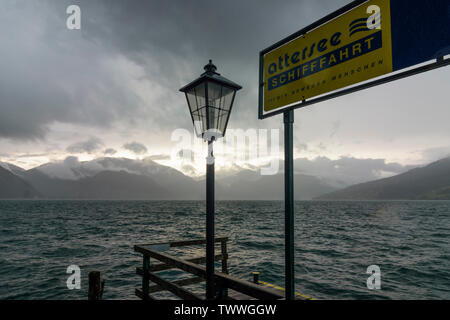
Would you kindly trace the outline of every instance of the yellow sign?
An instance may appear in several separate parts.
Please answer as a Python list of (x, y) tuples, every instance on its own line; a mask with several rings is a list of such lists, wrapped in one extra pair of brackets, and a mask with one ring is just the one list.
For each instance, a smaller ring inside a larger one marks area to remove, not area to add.
[(264, 110), (269, 111), (295, 104), (309, 98), (317, 96), (386, 74), (393, 71), (392, 55), (391, 32), (390, 1), (384, 0), (371, 0), (306, 34), (264, 55)]

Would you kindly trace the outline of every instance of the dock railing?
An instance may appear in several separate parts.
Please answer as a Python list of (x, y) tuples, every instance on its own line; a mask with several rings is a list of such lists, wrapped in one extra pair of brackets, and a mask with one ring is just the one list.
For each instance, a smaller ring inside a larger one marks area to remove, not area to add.
[[(182, 287), (203, 282), (206, 280), (206, 268), (201, 264), (206, 262), (206, 256), (186, 258), (168, 254), (166, 251), (171, 248), (176, 247), (202, 245), (206, 244), (206, 239), (196, 239), (198, 240), (177, 241), (164, 243), (141, 245), (135, 245), (133, 249), (143, 255), (143, 262), (142, 267), (136, 268), (136, 273), (142, 277), (142, 289), (135, 289), (135, 294), (140, 298), (146, 300), (156, 299), (152, 294), (163, 291), (167, 291), (184, 300), (203, 300), (204, 296), (190, 291)], [(242, 296), (255, 299), (267, 300), (284, 299), (283, 295), (248, 281), (239, 279), (228, 274), (228, 258), (227, 246), (228, 238), (225, 237), (221, 238), (216, 238), (215, 242), (221, 244), (221, 253), (215, 256), (215, 261), (222, 261), (222, 272), (215, 272), (215, 277), (216, 299), (233, 300), (233, 295), (228, 295), (228, 288)], [(186, 278), (172, 281), (164, 279), (156, 273), (162, 271), (172, 269), (179, 269), (195, 277)], [(152, 281), (155, 285), (149, 286)], [(160, 262), (153, 264), (155, 260)]]

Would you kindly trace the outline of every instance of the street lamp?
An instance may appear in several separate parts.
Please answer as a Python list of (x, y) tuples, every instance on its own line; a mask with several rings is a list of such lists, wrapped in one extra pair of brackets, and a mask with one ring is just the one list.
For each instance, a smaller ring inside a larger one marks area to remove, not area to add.
[(214, 165), (213, 144), (214, 140), (225, 135), (226, 130), (236, 92), (243, 87), (223, 77), (218, 73), (215, 65), (209, 59), (209, 63), (204, 68), (205, 72), (197, 79), (180, 89), (180, 91), (185, 93), (191, 116), (197, 136), (202, 138), (208, 142), (208, 150), (206, 180), (206, 298), (211, 301), (215, 296), (214, 283)]

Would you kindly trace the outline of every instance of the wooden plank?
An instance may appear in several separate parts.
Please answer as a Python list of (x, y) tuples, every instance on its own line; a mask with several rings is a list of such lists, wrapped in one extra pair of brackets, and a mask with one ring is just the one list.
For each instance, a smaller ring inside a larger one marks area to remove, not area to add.
[[(149, 267), (151, 272), (155, 272), (167, 270), (174, 268), (175, 267), (168, 264), (162, 263), (164, 264), (157, 264)], [(185, 261), (191, 262), (197, 264), (201, 264), (205, 263), (206, 259), (206, 257), (197, 257), (195, 258), (188, 259)], [(224, 259), (224, 256), (220, 254), (215, 256), (215, 261), (220, 261)], [(226, 254), (225, 259), (228, 259), (228, 255), (227, 256)]]
[[(259, 285), (276, 290), (280, 292), (282, 292), (283, 295), (285, 295), (285, 288), (259, 280)], [(315, 299), (311, 297), (304, 294), (298, 293), (299, 292), (294, 292), (295, 296), (295, 300), (315, 300)]]
[[(191, 240), (173, 241), (166, 242), (146, 244), (139, 245), (137, 246), (144, 247), (152, 246), (165, 245), (170, 245), (170, 247), (190, 246), (195, 245), (199, 245), (206, 244), (206, 239), (195, 239)], [(230, 239), (227, 237), (217, 237), (219, 238), (215, 238), (215, 243), (224, 242), (226, 242)]]
[(220, 273), (216, 273), (216, 277), (218, 278), (218, 281), (223, 282), (223, 286), (234, 290), (242, 293), (251, 297), (263, 300), (274, 300), (283, 299), (284, 296), (272, 290), (260, 286), (251, 282), (244, 280), (238, 279), (227, 274)]
[(135, 295), (141, 299), (144, 300), (157, 300), (154, 297), (149, 294), (148, 293), (146, 297), (141, 290), (136, 288), (135, 291)]
[[(201, 277), (193, 277), (195, 278), (190, 278), (178, 280), (171, 282), (179, 286), (183, 286), (200, 283), (205, 281), (205, 279)], [(154, 286), (149, 287), (149, 293), (152, 293), (161, 291), (165, 290), (165, 289), (158, 285)], [(142, 268), (138, 267), (136, 269), (136, 274), (142, 276), (143, 276), (144, 273)]]
[[(179, 286), (185, 286), (200, 283), (206, 281), (202, 278), (200, 277), (193, 277), (195, 278), (182, 279), (171, 282)], [(164, 288), (158, 285), (154, 285), (156, 286), (152, 286), (149, 288), (149, 292), (152, 293), (163, 291), (165, 290)]]
[[(173, 247), (185, 246), (196, 245), (206, 244), (206, 239), (196, 239), (198, 240), (194, 240), (176, 241), (170, 242), (170, 246)], [(222, 237), (220, 238), (215, 238), (215, 243), (228, 241), (228, 237)]]
[(150, 281), (151, 281), (162, 287), (166, 290), (171, 292), (177, 296), (185, 300), (202, 300), (200, 297), (193, 293), (172, 282), (165, 280), (158, 276), (153, 273), (148, 272), (149, 277)]
[(134, 246), (134, 250), (143, 254), (143, 255), (147, 255), (160, 261), (166, 264), (172, 265), (177, 268), (200, 277), (206, 278), (206, 268), (203, 266), (169, 255), (165, 253), (150, 249), (138, 246)]
[(233, 290), (229, 290), (228, 294), (228, 298), (231, 300), (256, 300), (255, 298), (251, 297), (240, 292), (235, 291)]

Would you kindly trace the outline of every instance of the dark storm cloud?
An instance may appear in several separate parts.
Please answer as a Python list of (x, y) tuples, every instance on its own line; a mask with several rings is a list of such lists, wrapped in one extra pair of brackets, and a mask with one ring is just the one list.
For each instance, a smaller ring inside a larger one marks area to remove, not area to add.
[[(210, 58), (217, 64), (219, 73), (241, 84), (245, 88), (240, 93), (229, 125), (237, 128), (258, 127), (262, 122), (255, 117), (257, 102), (258, 52), (348, 2), (344, 0), (334, 1), (285, 0), (281, 2), (277, 1), (246, 0), (242, 1), (212, 1), (208, 0), (190, 1), (174, 1), (108, 1), (108, 3), (96, 1), (80, 1), (81, 6), (86, 8), (93, 18), (85, 22), (87, 36), (110, 45), (114, 50), (118, 50), (137, 63), (147, 68), (150, 77), (155, 77), (176, 95), (178, 89), (202, 72), (202, 68)], [(174, 123), (190, 126), (184, 99), (180, 96), (177, 100), (177, 104), (161, 113), (156, 109), (156, 114), (167, 126)], [(158, 68), (148, 65), (148, 59), (157, 62)]]
[[(320, 1), (292, 0), (280, 2), (252, 0), (242, 1), (130, 1), (116, 0), (104, 1), (49, 0), (43, 1), (3, 0), (0, 12), (0, 35), (1, 39), (0, 76), (0, 137), (19, 139), (45, 138), (51, 124), (57, 122), (79, 124), (95, 127), (110, 127), (114, 121), (133, 125), (137, 120), (153, 123), (155, 129), (168, 129), (191, 126), (183, 97), (178, 92), (179, 87), (200, 74), (202, 66), (211, 58), (217, 63), (220, 72), (244, 86), (230, 123), (236, 127), (260, 124), (255, 118), (258, 51), (345, 3), (346, 1)], [(82, 12), (81, 31), (66, 30), (66, 7), (78, 3)], [(136, 91), (144, 84), (154, 100), (150, 101)], [(126, 76), (122, 74), (138, 66), (142, 68)]]
[(70, 153), (92, 153), (98, 150), (103, 146), (103, 142), (100, 139), (93, 137), (85, 141), (72, 144), (65, 149)]
[(113, 155), (118, 152), (114, 149), (112, 148), (108, 148), (106, 149), (105, 149), (103, 153), (107, 155)]
[(131, 151), (136, 154), (143, 154), (147, 152), (147, 148), (142, 144), (137, 142), (130, 142), (132, 143), (127, 143), (123, 145), (123, 149), (124, 148)]
[(124, 118), (135, 110), (136, 100), (134, 95), (116, 81), (107, 63), (112, 54), (100, 46), (86, 40), (80, 32), (70, 31), (65, 28), (66, 10), (61, 11), (57, 1), (16, 1), (6, 0), (1, 3), (0, 18), (0, 36), (1, 40), (0, 75), (0, 137), (24, 139), (44, 138), (50, 125), (56, 122), (70, 123), (102, 127), (109, 126), (111, 122), (119, 118)]

